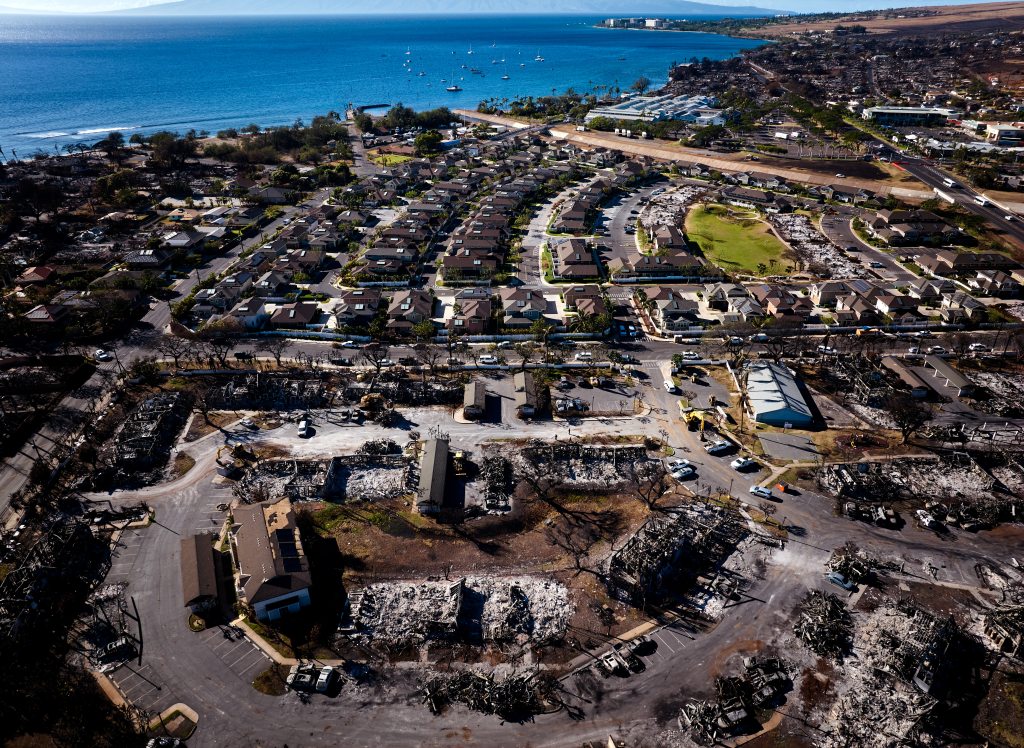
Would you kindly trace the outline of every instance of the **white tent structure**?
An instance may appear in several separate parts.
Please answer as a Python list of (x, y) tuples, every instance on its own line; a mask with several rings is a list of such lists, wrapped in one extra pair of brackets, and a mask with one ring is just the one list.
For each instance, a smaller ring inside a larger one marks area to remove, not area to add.
[(756, 361), (748, 364), (746, 368), (746, 385), (748, 405), (755, 421), (774, 426), (798, 428), (809, 428), (814, 420), (814, 411), (803, 395), (794, 373), (784, 365), (765, 361)]

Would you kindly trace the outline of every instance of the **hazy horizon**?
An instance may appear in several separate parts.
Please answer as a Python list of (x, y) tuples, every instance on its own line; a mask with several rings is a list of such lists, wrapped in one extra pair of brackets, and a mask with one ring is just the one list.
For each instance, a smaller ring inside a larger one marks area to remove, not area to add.
[[(725, 10), (736, 7), (755, 6), (762, 9), (806, 13), (831, 12), (844, 12), (925, 5), (944, 6), (977, 4), (980, 0), (936, 0), (924, 2), (891, 2), (872, 0), (846, 0), (842, 4), (817, 0), (711, 0), (705, 2), (701, 4), (721, 6)], [(90, 13), (105, 13), (134, 10), (174, 4), (172, 0), (10, 0), (6, 2), (0, 1), (0, 12), (17, 11), (25, 12)], [(630, 9), (645, 7), (645, 3), (641, 0), (637, 2), (622, 2), (621, 16), (635, 12), (644, 12)], [(347, 14), (345, 0), (340, 0), (337, 15)], [(506, 13), (516, 14), (513, 1)], [(422, 11), (415, 8), (409, 10), (410, 16)], [(575, 13), (588, 13), (584, 7)], [(581, 0), (580, 5), (586, 6), (586, 0)], [(245, 15), (242, 13), (230, 13), (234, 15)], [(595, 11), (604, 14), (607, 10)], [(289, 15), (286, 11), (280, 15)]]

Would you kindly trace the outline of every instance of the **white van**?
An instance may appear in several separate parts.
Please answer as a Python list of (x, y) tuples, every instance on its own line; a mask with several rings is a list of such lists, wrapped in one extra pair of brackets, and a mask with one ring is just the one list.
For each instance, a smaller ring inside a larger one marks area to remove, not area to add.
[(308, 418), (304, 418), (299, 421), (297, 433), (300, 438), (309, 438), (312, 434), (312, 429), (311, 420)]

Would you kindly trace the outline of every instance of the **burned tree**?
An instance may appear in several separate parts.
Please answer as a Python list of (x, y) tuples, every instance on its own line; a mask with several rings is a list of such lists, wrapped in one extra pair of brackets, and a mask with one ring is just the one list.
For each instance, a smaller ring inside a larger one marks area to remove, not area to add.
[(929, 406), (907, 394), (896, 394), (886, 399), (884, 407), (895, 423), (902, 436), (902, 443), (907, 444), (910, 438), (931, 421), (933, 414)]

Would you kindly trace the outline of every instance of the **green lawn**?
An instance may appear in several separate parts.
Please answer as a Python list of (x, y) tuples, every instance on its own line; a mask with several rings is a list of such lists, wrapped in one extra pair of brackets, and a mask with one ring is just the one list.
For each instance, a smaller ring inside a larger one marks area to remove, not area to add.
[(377, 151), (371, 151), (367, 154), (371, 161), (379, 165), (385, 167), (395, 166), (413, 160), (412, 156), (397, 154), (384, 153)]
[[(797, 265), (796, 260), (785, 245), (771, 233), (767, 225), (756, 219), (734, 218), (728, 215), (728, 209), (723, 206), (713, 205), (707, 207), (695, 206), (687, 215), (685, 225), (688, 236), (699, 245), (707, 258), (729, 272), (747, 273), (752, 275), (773, 274), (783, 274), (787, 272), (787, 267)], [(763, 264), (765, 268), (759, 271), (758, 266)]]

